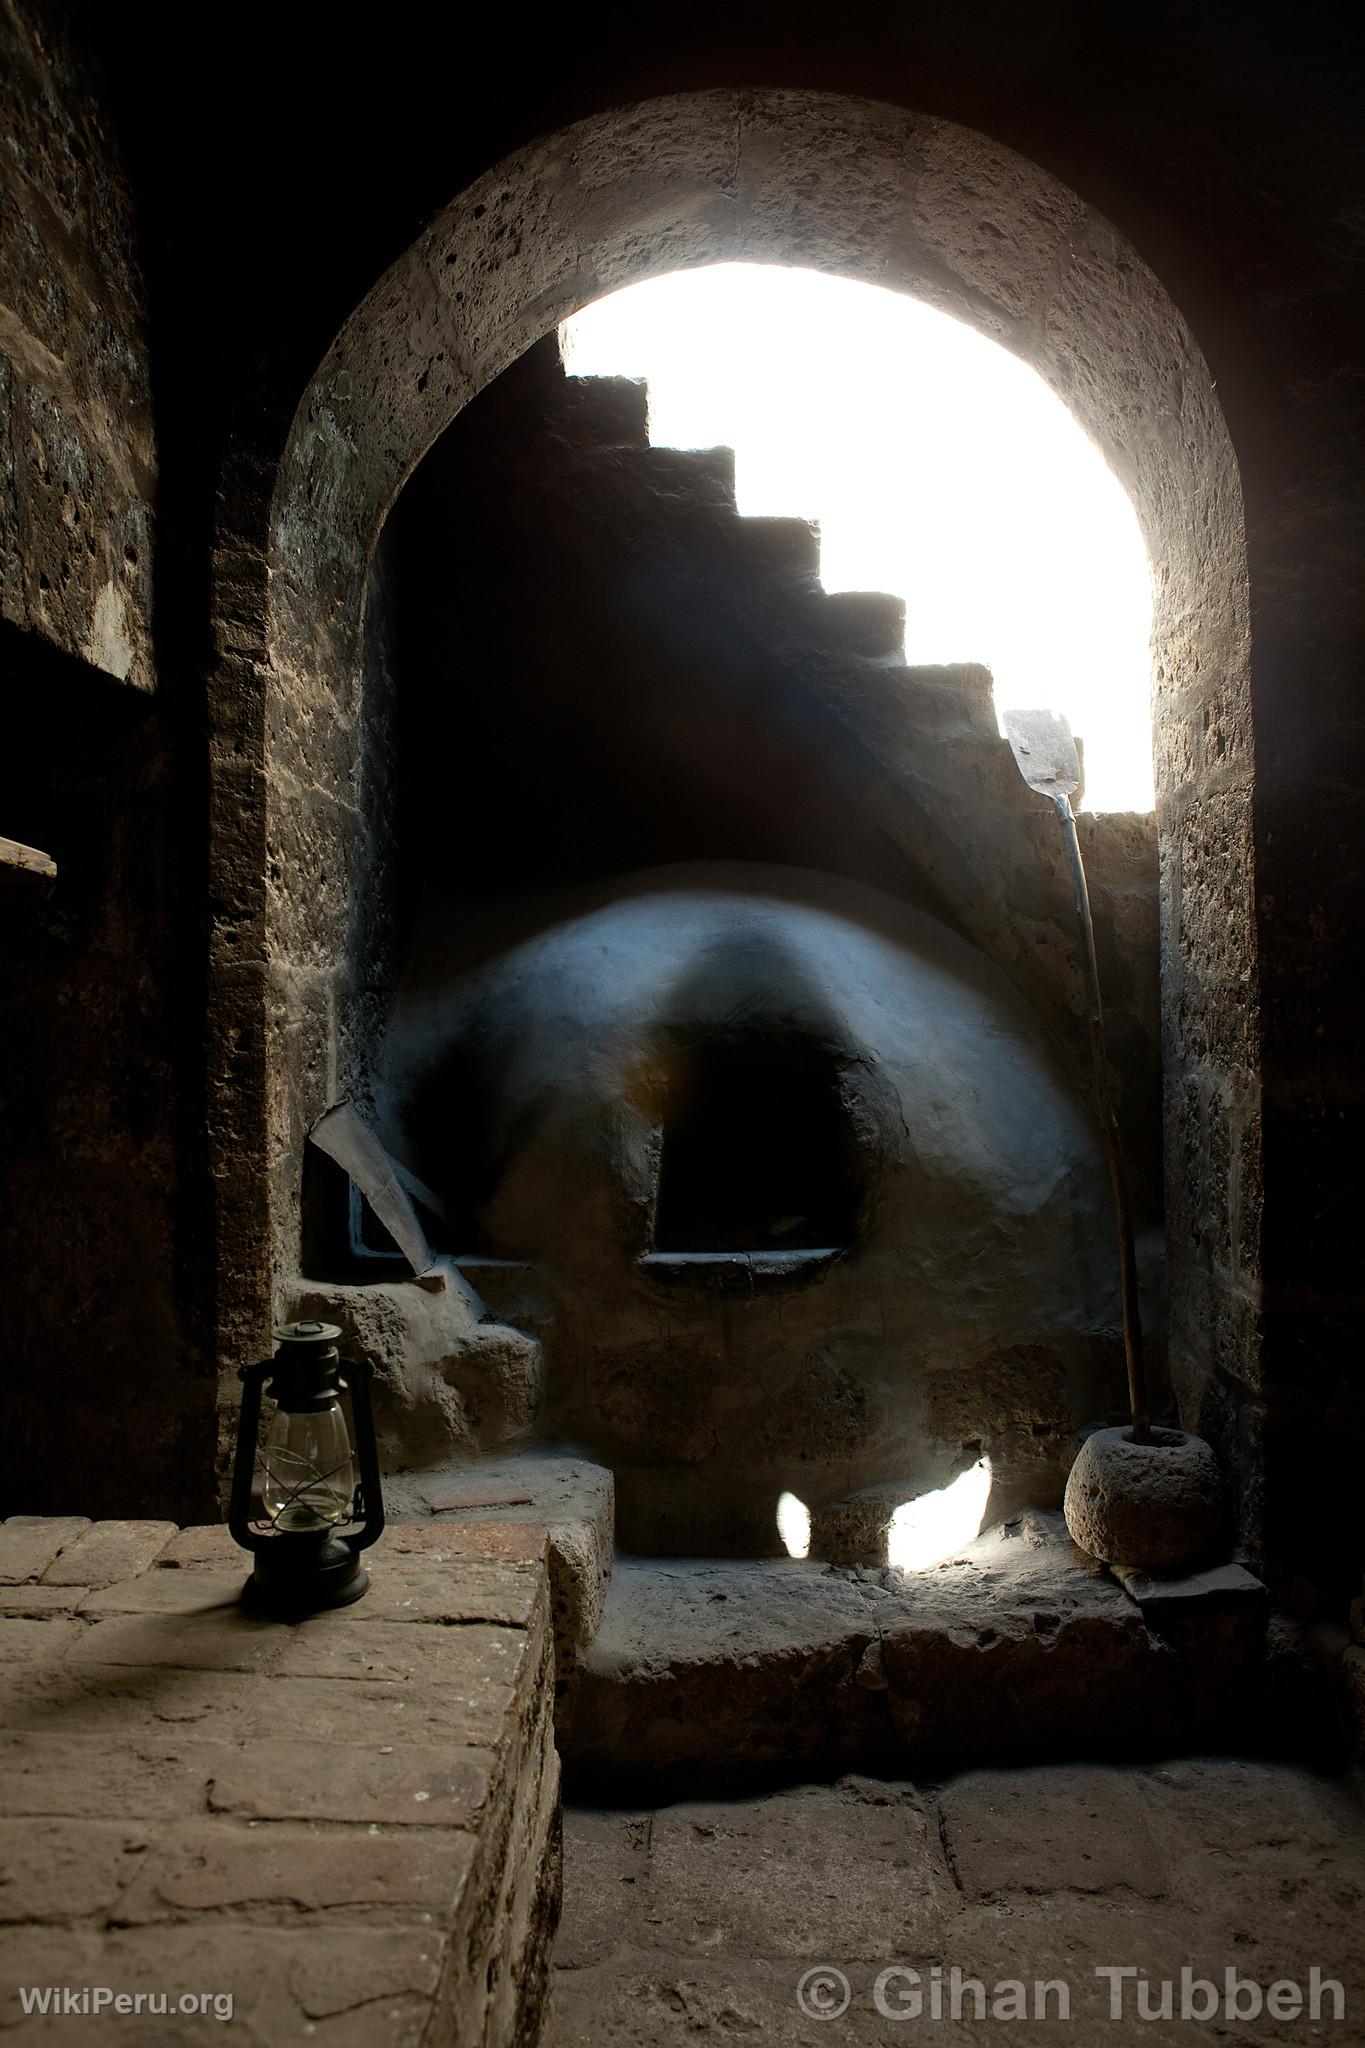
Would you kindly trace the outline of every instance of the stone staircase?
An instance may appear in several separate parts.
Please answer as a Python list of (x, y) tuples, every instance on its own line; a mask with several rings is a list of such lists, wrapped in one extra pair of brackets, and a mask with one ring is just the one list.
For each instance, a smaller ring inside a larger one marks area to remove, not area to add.
[(650, 445), (647, 384), (627, 377), (566, 376), (553, 337), (540, 344), (502, 381), (515, 380), (512, 401), (522, 412), (523, 433), (530, 425), (554, 451), (558, 487), (574, 494), (582, 505), (600, 499), (608, 515), (628, 504), (645, 533), (667, 522), (674, 545), (697, 552), (699, 566), (738, 597), (748, 581), (752, 596), (785, 599), (792, 606), (794, 631), (831, 651), (904, 666), (904, 600), (881, 592), (825, 592), (820, 581), (819, 524), (799, 516), (741, 515), (737, 509), (734, 451), (726, 447), (686, 450)]
[[(491, 386), (427, 463), (419, 492), (423, 519), (440, 531), (449, 506), (472, 492), (511, 503), (488, 557), (513, 564), (496, 602), (543, 678), (527, 695), (527, 726), (562, 720), (568, 763), (576, 734), (565, 709), (601, 699), (599, 730), (621, 741), (624, 767), (610, 801), (624, 805), (661, 765), (687, 788), (693, 812), (713, 818), (721, 852), (843, 872), (906, 898), (959, 931), (1007, 974), (1069, 1050), (1080, 1087), (1087, 1088), (1088, 1038), (1069, 877), (1051, 808), (1024, 785), (997, 726), (989, 671), (974, 662), (910, 667), (903, 657), (905, 602), (886, 593), (826, 592), (819, 581), (820, 532), (809, 519), (739, 514), (733, 451), (651, 447), (646, 384), (621, 377), (567, 377), (552, 335)], [(1120, 1102), (1141, 1207), (1159, 1208), (1159, 1040), (1154, 818), (1085, 815), (1082, 821)], [(567, 611), (579, 621), (561, 640), (539, 636), (538, 619)], [(451, 645), (469, 630), (467, 606), (445, 617)], [(714, 858), (718, 846), (696, 842), (673, 858)], [(483, 533), (482, 510), (459, 545)]]

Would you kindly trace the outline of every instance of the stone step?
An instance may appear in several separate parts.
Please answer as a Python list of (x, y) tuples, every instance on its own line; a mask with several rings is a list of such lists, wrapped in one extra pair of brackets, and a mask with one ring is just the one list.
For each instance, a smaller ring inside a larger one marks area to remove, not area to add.
[[(906, 676), (907, 704), (917, 729), (953, 740), (974, 738), (987, 742), (993, 755), (998, 755), (1001, 765), (1013, 769), (1013, 758), (999, 732), (991, 672), (979, 663), (910, 666)], [(1006, 774), (1002, 786), (1014, 796), (1014, 784)], [(1025, 787), (1014, 772), (1021, 789)]]
[(684, 450), (657, 447), (647, 449), (641, 458), (645, 476), (652, 491), (660, 500), (669, 500), (694, 508), (736, 511), (735, 488), (735, 457), (733, 449), (723, 447), (701, 450)]
[(689, 516), (699, 512), (728, 518), (727, 537), (742, 524), (735, 504), (735, 452), (728, 448), (682, 450), (603, 438), (583, 438), (566, 433), (562, 438), (567, 455), (563, 475), (569, 494), (593, 508), (618, 501), (646, 506), (659, 517)]
[(869, 659), (904, 658), (906, 607), (904, 598), (887, 593), (846, 591), (827, 594), (823, 610), (826, 629), (839, 644), (853, 654)]
[(1113, 1577), (1073, 1547), (1059, 1515), (1031, 1512), (986, 1532), (949, 1563), (927, 1571), (842, 1570), (811, 1561), (618, 1560), (602, 1623), (558, 1739), (567, 1766), (584, 1779), (712, 1774), (763, 1767), (816, 1770), (887, 1765), (934, 1773), (986, 1762), (1026, 1762), (1060, 1752), (1074, 1755), (1190, 1749), (1235, 1738), (1257, 1703), (1264, 1621), (1259, 1612), (1191, 1598), (1178, 1637), (1154, 1628)]
[(739, 517), (734, 532), (734, 550), (737, 558), (747, 563), (755, 573), (788, 578), (800, 584), (818, 585), (820, 558), (820, 530), (817, 522), (795, 517), (757, 515)]
[(618, 376), (572, 376), (565, 378), (562, 398), (557, 408), (556, 431), (561, 439), (577, 448), (649, 449), (648, 421), (649, 395), (645, 380)]

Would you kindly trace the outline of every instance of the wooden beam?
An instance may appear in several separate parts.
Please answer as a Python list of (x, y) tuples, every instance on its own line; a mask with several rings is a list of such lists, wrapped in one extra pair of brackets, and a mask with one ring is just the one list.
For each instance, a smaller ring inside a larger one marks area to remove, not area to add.
[(56, 863), (47, 854), (37, 849), (0, 836), (0, 867), (19, 870), (51, 879), (57, 875)]

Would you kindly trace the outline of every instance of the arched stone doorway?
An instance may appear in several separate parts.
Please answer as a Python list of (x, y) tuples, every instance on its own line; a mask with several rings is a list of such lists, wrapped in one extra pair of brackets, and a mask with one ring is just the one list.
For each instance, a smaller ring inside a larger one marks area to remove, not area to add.
[(260, 1346), (276, 1287), (293, 1273), (302, 1136), (345, 1079), (366, 1004), (351, 979), (357, 878), (368, 858), (359, 784), (364, 750), (364, 592), (379, 533), (403, 482), (463, 405), (566, 315), (603, 292), (650, 274), (721, 260), (757, 260), (827, 269), (911, 293), (978, 327), (1031, 363), (1069, 405), (1132, 494), (1155, 570), (1154, 699), (1162, 893), (1167, 1172), (1174, 1372), (1188, 1421), (1227, 1444), (1250, 1429), (1256, 1380), (1260, 1150), (1251, 835), (1252, 758), (1246, 557), (1237, 466), (1207, 368), (1177, 308), (1121, 235), (1048, 174), (981, 135), (926, 115), (827, 94), (710, 92), (646, 102), (580, 123), (504, 161), (453, 200), (356, 307), (299, 403), (286, 446), (255, 487), (232, 490), (218, 558), (219, 671), (214, 705), (215, 863), (211, 1116), (219, 1206), (220, 1331), (225, 1365)]

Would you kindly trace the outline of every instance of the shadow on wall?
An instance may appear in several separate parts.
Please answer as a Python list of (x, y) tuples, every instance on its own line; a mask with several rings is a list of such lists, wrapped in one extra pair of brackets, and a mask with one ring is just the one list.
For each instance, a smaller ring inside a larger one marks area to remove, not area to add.
[(851, 882), (791, 869), (707, 866), (638, 876), (468, 970), (440, 920), (415, 949), (382, 1069), (391, 1145), (457, 1214), (477, 1187), (488, 1262), (469, 1268), (499, 1314), (534, 1326), (546, 1352), (542, 1434), (580, 1446), (616, 1472), (620, 1542), (628, 1549), (763, 1555), (779, 1550), (775, 1501), (787, 1489), (814, 1505), (891, 1481), (916, 1494), (990, 1455), (997, 1508), (1058, 1504), (1076, 1429), (1122, 1405), (1123, 1377), (1108, 1191), (1097, 1139), (1031, 1013), (995, 968), (931, 919)]

